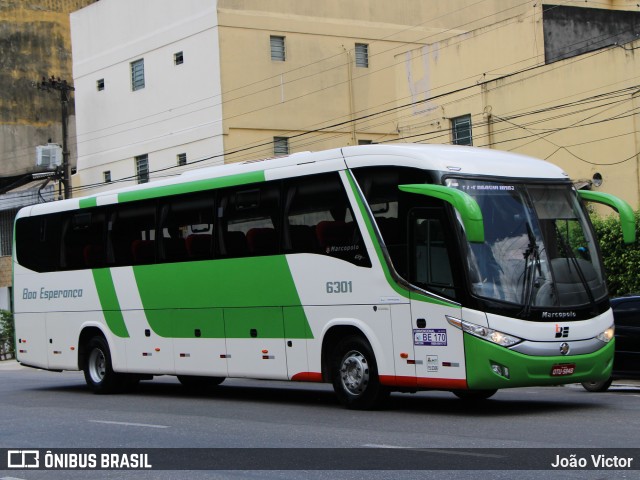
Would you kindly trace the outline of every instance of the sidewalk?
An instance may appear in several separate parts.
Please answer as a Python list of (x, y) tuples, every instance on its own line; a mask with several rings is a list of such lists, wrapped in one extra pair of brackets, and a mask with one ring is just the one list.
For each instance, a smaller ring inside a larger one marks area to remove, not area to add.
[(7, 371), (18, 370), (22, 369), (27, 367), (25, 367), (21, 366), (16, 360), (2, 360), (4, 361), (0, 361), (0, 371)]

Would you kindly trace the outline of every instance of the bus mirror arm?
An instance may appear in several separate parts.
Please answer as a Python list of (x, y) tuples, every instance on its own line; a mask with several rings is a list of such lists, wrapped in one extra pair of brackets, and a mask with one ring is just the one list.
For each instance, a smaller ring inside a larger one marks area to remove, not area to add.
[(606, 205), (617, 211), (619, 214), (624, 243), (631, 244), (636, 241), (636, 228), (634, 212), (631, 206), (623, 200), (613, 195), (601, 192), (595, 192), (588, 190), (578, 190), (579, 196), (585, 201), (598, 203)]
[(484, 243), (484, 224), (481, 210), (477, 202), (471, 196), (464, 192), (456, 189), (439, 185), (427, 184), (409, 184), (397, 186), (401, 191), (428, 196), (440, 199), (452, 205), (460, 215), (463, 223), (468, 241), (474, 243)]

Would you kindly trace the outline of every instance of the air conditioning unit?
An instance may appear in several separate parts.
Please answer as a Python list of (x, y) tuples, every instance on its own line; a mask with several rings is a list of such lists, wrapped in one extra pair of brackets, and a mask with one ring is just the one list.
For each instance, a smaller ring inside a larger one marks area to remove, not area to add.
[(53, 169), (62, 164), (63, 156), (61, 146), (51, 143), (43, 146), (36, 146), (36, 166), (49, 169)]

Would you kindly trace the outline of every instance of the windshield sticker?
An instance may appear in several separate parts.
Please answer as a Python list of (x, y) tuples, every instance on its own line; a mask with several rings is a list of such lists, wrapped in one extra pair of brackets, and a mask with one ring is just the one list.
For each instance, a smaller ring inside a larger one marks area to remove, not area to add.
[(474, 184), (470, 185), (463, 185), (461, 190), (482, 191), (515, 191), (515, 186), (511, 185), (505, 185), (489, 184), (481, 185)]
[(447, 346), (447, 333), (446, 329), (413, 329), (414, 337), (414, 346)]

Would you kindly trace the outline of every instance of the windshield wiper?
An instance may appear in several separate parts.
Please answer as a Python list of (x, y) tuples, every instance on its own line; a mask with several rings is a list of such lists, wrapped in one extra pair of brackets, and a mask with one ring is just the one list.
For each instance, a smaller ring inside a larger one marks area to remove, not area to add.
[(525, 265), (523, 283), (523, 290), (522, 303), (524, 307), (520, 315), (521, 317), (525, 318), (529, 316), (534, 297), (534, 288), (539, 288), (540, 285), (536, 277), (536, 269), (538, 272), (538, 278), (542, 276), (542, 272), (540, 254), (540, 250), (530, 225), (527, 221), (526, 226), (529, 243), (523, 255), (525, 260)]
[(576, 271), (589, 300), (592, 311), (593, 314), (597, 314), (596, 302), (590, 287), (582, 269), (573, 251), (564, 237), (561, 233), (556, 223), (555, 226), (556, 235), (560, 242), (567, 258), (570, 260)]

